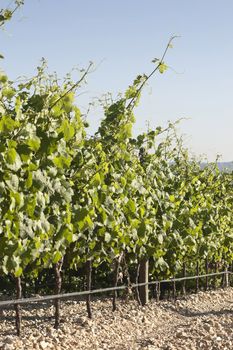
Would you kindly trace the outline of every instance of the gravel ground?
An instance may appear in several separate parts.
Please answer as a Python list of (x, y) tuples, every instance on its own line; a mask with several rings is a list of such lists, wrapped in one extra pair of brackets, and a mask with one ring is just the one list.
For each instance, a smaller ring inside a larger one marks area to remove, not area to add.
[(63, 349), (102, 350), (106, 349), (119, 350), (137, 350), (141, 349), (154, 350), (158, 349), (169, 350), (192, 350), (196, 349), (209, 350), (228, 350), (233, 349), (233, 287), (223, 290), (204, 292), (194, 295), (190, 295), (185, 298), (175, 301), (162, 301), (158, 303), (152, 301), (145, 307), (138, 306), (134, 301), (124, 302), (118, 300), (118, 309), (114, 314), (111, 310), (111, 300), (97, 300), (92, 302), (94, 320), (89, 320), (86, 316), (85, 302), (67, 301), (62, 303), (62, 321), (59, 331), (53, 328), (53, 317), (54, 309), (52, 304), (41, 304), (34, 305), (35, 309), (30, 306), (24, 307), (22, 314), (23, 318), (22, 338), (15, 337), (14, 314), (11, 310), (4, 311), (0, 321), (0, 349), (4, 350), (21, 349), (29, 350), (34, 349), (42, 350), (49, 349), (59, 350)]

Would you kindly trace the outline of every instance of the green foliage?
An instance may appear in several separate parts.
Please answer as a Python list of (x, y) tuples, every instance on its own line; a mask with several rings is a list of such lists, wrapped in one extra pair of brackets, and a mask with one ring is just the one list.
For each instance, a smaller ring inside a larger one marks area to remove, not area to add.
[(163, 62), (162, 61), (159, 65), (159, 71), (162, 75), (168, 68), (168, 66)]
[[(35, 276), (41, 269), (50, 267), (65, 257), (71, 267), (79, 266), (91, 259), (95, 268), (104, 263), (108, 267), (123, 252), (129, 264), (135, 264), (142, 258), (149, 258), (152, 263), (152, 272), (161, 272), (169, 277), (180, 269), (184, 262), (191, 262), (207, 256), (210, 260), (231, 262), (233, 255), (233, 229), (232, 225), (233, 193), (232, 173), (219, 173), (215, 163), (202, 168), (198, 162), (190, 158), (175, 132), (175, 126), (170, 123), (166, 129), (158, 127), (133, 137), (132, 130), (135, 120), (133, 109), (139, 102), (142, 88), (151, 75), (139, 75), (120, 98), (113, 102), (104, 104), (104, 117), (95, 136), (89, 138), (85, 131), (86, 122), (75, 102), (75, 89), (80, 87), (68, 78), (59, 86), (57, 77), (46, 74), (46, 65), (43, 61), (35, 77), (21, 84), (12, 83), (4, 73), (0, 75), (0, 271), (5, 274), (12, 274), (17, 277), (27, 273)], [(168, 67), (162, 60), (153, 60), (157, 65), (153, 72), (164, 73)]]

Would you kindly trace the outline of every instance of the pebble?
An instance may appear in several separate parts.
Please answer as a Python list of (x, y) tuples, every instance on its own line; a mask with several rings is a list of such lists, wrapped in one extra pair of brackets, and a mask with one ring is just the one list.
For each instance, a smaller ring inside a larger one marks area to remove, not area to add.
[(39, 343), (41, 349), (44, 350), (50, 348), (50, 344), (47, 342), (43, 340)]

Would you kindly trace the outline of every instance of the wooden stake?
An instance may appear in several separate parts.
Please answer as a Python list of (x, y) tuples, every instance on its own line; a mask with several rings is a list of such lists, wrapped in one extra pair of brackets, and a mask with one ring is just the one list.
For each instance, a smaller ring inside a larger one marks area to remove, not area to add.
[[(139, 274), (139, 283), (148, 283), (148, 269), (149, 265), (148, 260), (144, 258), (145, 259), (142, 259), (140, 263)], [(144, 305), (148, 303), (149, 297), (148, 289), (148, 285), (144, 285), (139, 287), (139, 293), (141, 304)]]
[[(19, 304), (16, 304), (15, 307), (15, 311), (16, 315), (15, 316), (15, 320), (17, 336), (20, 336), (21, 332), (21, 315), (20, 308)], [(22, 297), (22, 290), (21, 279), (22, 278), (18, 277), (16, 279), (16, 297), (17, 299), (21, 299)]]
[(199, 262), (197, 262), (196, 267), (196, 276), (198, 276), (196, 279), (196, 293), (200, 292), (199, 291)]
[[(173, 281), (172, 286), (173, 284), (173, 298), (175, 301), (177, 296), (176, 289), (176, 281)], [(175, 278), (175, 276), (172, 277)]]
[[(213, 288), (216, 289), (216, 284), (217, 278), (215, 274), (213, 281)], [(214, 265), (214, 273), (217, 273), (217, 262), (215, 262)]]
[[(207, 275), (209, 272), (208, 259), (209, 258), (206, 258), (205, 263), (205, 269)], [(208, 276), (206, 276), (205, 281), (205, 290), (207, 291), (209, 289)]]
[[(118, 257), (116, 260), (115, 258), (115, 262), (114, 279), (114, 287), (117, 287), (118, 281), (119, 270), (120, 264), (120, 260)], [(114, 291), (112, 302), (113, 310), (114, 311), (118, 310), (117, 309), (116, 302), (117, 294), (117, 290)]]
[[(87, 260), (86, 265), (86, 269), (87, 287), (87, 291), (90, 291), (91, 289), (91, 285), (92, 281), (91, 276), (92, 278), (92, 264), (91, 260)], [(91, 296), (89, 293), (86, 298), (86, 304), (88, 316), (91, 320), (92, 317), (91, 302)]]
[(225, 269), (225, 288), (228, 288), (229, 286), (229, 279), (228, 268), (228, 264), (226, 264)]
[[(185, 297), (186, 294), (186, 280), (184, 280), (182, 286), (182, 292)], [(187, 264), (183, 263), (183, 276), (185, 279), (186, 275), (186, 265)]]
[[(54, 265), (55, 277), (55, 294), (60, 294), (61, 292), (62, 281), (61, 272), (62, 267), (63, 263), (63, 259), (62, 259)], [(54, 328), (57, 329), (59, 328), (60, 322), (60, 299), (56, 299), (54, 302), (55, 310), (55, 323)]]
[(155, 286), (156, 290), (156, 301), (159, 302), (160, 298), (160, 283), (158, 279), (157, 282)]
[[(139, 282), (140, 267), (140, 263), (138, 263), (137, 266), (136, 275), (135, 284), (138, 284)], [(139, 289), (137, 286), (135, 289), (136, 299), (139, 305), (141, 305), (141, 302), (139, 293)]]

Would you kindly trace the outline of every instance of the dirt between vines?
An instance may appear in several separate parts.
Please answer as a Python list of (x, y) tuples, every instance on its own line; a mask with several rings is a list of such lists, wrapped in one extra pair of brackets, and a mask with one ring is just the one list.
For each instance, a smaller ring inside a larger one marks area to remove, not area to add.
[(13, 310), (5, 310), (0, 321), (0, 349), (4, 350), (23, 349), (28, 350), (32, 349), (43, 350), (51, 349), (58, 350), (64, 349), (101, 350), (109, 349), (114, 350), (154, 350), (158, 349), (169, 350), (192, 350), (196, 349), (209, 350), (233, 350), (233, 288), (228, 288), (223, 290), (204, 292), (195, 295), (191, 295), (176, 301), (162, 301), (158, 303), (151, 301), (145, 308), (132, 301), (124, 302), (118, 299), (118, 310), (113, 313), (111, 309), (111, 300), (97, 300), (92, 302), (93, 314), (93, 320), (89, 320), (86, 315), (85, 302), (69, 301), (62, 301), (62, 321), (59, 331), (53, 328), (53, 315), (54, 309), (52, 303), (47, 303), (34, 304), (34, 310), (31, 305), (24, 306), (22, 311), (23, 319), (22, 335), (20, 339), (15, 335), (14, 314)]

